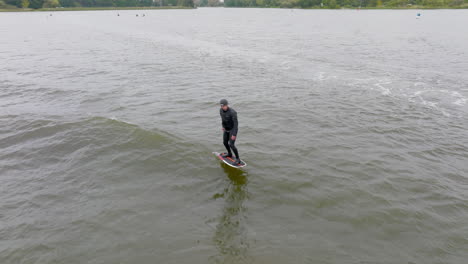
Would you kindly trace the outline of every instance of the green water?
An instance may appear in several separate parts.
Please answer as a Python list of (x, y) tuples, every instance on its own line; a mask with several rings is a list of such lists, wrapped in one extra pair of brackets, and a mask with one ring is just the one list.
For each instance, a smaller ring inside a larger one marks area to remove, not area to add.
[[(437, 263), (464, 264), (468, 256), (468, 135), (467, 102), (468, 34), (462, 34), (468, 18), (466, 11), (444, 10), (424, 11), (422, 18), (416, 20), (416, 11), (288, 10), (272, 9), (209, 9), (148, 11), (145, 17), (136, 17), (132, 11), (64, 12), (55, 12), (53, 17), (40, 13), (0, 14), (0, 123), (0, 264), (25, 263), (314, 263)], [(223, 150), (218, 101), (227, 97), (239, 116), (239, 132), (236, 144), (248, 166), (241, 171), (224, 165), (211, 152)]]

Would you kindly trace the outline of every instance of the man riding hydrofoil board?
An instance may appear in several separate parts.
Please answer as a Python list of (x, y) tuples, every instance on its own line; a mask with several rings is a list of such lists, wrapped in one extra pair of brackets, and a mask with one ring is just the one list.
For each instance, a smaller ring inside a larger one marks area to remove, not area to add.
[(220, 155), (225, 158), (232, 158), (232, 153), (233, 151), (236, 157), (235, 162), (238, 164), (242, 164), (238, 151), (235, 145), (236, 140), (238, 131), (238, 124), (237, 113), (234, 109), (230, 107), (226, 99), (222, 99), (220, 102), (220, 114), (222, 121), (223, 139), (223, 143), (228, 152)]

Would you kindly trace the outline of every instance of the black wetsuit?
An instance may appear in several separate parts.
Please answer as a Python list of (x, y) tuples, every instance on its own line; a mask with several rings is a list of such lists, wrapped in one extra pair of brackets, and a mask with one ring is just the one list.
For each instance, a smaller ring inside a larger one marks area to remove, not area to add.
[(225, 130), (223, 134), (223, 143), (227, 150), (229, 156), (233, 156), (232, 155), (231, 148), (234, 153), (237, 159), (240, 159), (237, 148), (235, 146), (235, 140), (230, 139), (233, 135), (237, 137), (238, 127), (237, 112), (233, 109), (229, 107), (227, 111), (224, 111), (221, 107), (220, 111), (220, 115), (222, 120), (222, 126)]

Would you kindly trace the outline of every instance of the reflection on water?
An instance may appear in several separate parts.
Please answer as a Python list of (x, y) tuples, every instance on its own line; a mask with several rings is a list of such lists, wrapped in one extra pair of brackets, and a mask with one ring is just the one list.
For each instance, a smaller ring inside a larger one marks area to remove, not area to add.
[(225, 201), (223, 208), (222, 214), (219, 218), (219, 222), (217, 225), (213, 239), (220, 254), (214, 257), (215, 263), (247, 263), (248, 259), (247, 255), (249, 246), (247, 235), (246, 220), (246, 212), (247, 208), (242, 204), (248, 195), (247, 186), (247, 173), (239, 169), (235, 169), (223, 163), (221, 165), (229, 179), (226, 187), (221, 195), (217, 197), (224, 197)]

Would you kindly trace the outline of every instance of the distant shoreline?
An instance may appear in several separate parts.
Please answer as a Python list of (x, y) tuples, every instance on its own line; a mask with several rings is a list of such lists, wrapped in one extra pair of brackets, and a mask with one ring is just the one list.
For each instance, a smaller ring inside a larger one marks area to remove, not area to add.
[(91, 11), (118, 10), (152, 10), (175, 9), (196, 9), (191, 7), (175, 6), (163, 6), (161, 7), (82, 7), (52, 8), (30, 9), (31, 8), (26, 9), (18, 8), (4, 9), (0, 9), (0, 12), (44, 12), (67, 11)]
[(282, 9), (286, 9), (309, 10), (311, 9), (316, 10), (322, 9), (325, 10), (354, 10), (358, 9), (363, 10), (413, 10), (417, 9), (426, 10), (431, 10), (454, 9), (468, 9), (468, 4), (465, 4), (461, 6), (442, 6), (438, 7), (422, 6), (412, 5), (414, 6), (398, 7), (383, 7), (385, 6), (379, 7), (348, 7), (350, 6), (344, 7), (335, 8), (327, 7), (319, 7), (321, 6), (303, 8), (299, 7), (271, 7), (273, 6), (268, 7), (264, 6), (252, 7), (230, 7), (224, 6), (224, 8), (244, 8), (248, 9), (249, 8)]
[[(0, 9), (0, 12), (44, 12), (67, 11), (94, 11), (117, 10), (156, 10), (179, 9), (195, 9), (198, 7), (171, 6), (166, 6), (158, 7), (152, 6), (150, 7), (77, 7), (55, 8), (46, 8), (36, 9), (26, 8), (28, 9), (16, 8)], [(354, 10), (358, 9), (363, 10), (413, 10), (417, 9), (426, 10), (454, 9), (468, 9), (468, 4), (456, 7), (454, 6), (431, 7), (425, 6), (390, 7), (343, 7), (338, 8), (322, 7), (310, 7), (306, 8), (294, 7), (223, 7), (226, 8), (247, 8), (286, 9), (301, 9), (305, 10), (310, 9), (319, 10), (317, 9), (330, 10)], [(220, 6), (219, 8), (224, 6)]]

